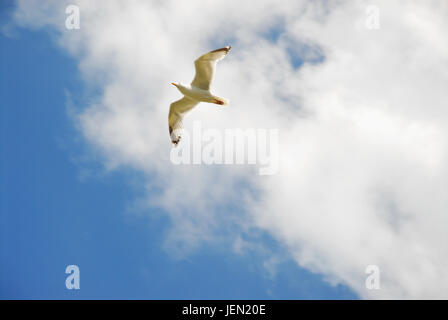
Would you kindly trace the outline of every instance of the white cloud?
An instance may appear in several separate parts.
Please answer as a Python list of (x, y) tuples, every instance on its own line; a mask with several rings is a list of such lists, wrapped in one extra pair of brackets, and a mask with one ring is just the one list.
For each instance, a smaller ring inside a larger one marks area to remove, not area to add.
[[(148, 176), (148, 204), (166, 209), (173, 223), (172, 238), (191, 245), (230, 233), (248, 232), (255, 226), (267, 231), (288, 248), (299, 265), (324, 275), (330, 282), (347, 284), (364, 298), (448, 298), (448, 279), (444, 276), (448, 263), (448, 209), (447, 121), (448, 43), (446, 39), (448, 4), (444, 1), (293, 1), (215, 1), (211, 3), (204, 1), (74, 1), (81, 9), (81, 30), (65, 30), (65, 4), (59, 1), (25, 1), (20, 1), (15, 17), (22, 25), (36, 27), (48, 26), (59, 30), (59, 43), (78, 59), (87, 83), (101, 85), (103, 92), (102, 99), (79, 114), (79, 120), (84, 136), (102, 151), (109, 167), (129, 166)], [(169, 84), (173, 81), (190, 82), (194, 71), (192, 61), (204, 51), (228, 44), (233, 46), (231, 53), (220, 65), (216, 82), (216, 92), (232, 101), (227, 109), (203, 104), (185, 119), (187, 129), (195, 119), (202, 119), (204, 126), (219, 128), (281, 128), (280, 171), (276, 176), (260, 177), (247, 167), (225, 166), (173, 166), (169, 161), (170, 144), (166, 124), (169, 103), (180, 96)], [(368, 291), (365, 287), (365, 266), (377, 264), (381, 271), (381, 289)], [(380, 8), (381, 29), (365, 29), (366, 7), (373, 4)], [(291, 62), (299, 56), (307, 61), (298, 69)], [(281, 33), (275, 41), (267, 36), (273, 28)], [(225, 208), (230, 204), (241, 209), (233, 213)]]

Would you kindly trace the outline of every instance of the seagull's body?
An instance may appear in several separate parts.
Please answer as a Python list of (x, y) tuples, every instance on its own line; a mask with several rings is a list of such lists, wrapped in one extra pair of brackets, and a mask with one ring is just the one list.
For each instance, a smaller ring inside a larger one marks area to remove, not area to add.
[(173, 83), (184, 96), (182, 99), (174, 102), (170, 105), (169, 117), (169, 130), (171, 141), (176, 147), (180, 140), (180, 131), (182, 128), (182, 120), (184, 115), (189, 111), (195, 107), (198, 103), (203, 102), (212, 103), (220, 105), (225, 105), (229, 102), (225, 99), (214, 95), (210, 92), (210, 86), (213, 79), (217, 61), (223, 59), (230, 49), (232, 47), (228, 46), (220, 49), (214, 50), (199, 57), (195, 62), (196, 75), (191, 84), (192, 85), (183, 85), (179, 83)]

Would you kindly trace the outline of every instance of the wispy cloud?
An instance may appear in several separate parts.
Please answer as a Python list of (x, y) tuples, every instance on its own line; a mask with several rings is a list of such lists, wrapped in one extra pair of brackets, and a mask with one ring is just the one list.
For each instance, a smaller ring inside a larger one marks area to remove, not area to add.
[[(50, 27), (59, 31), (59, 43), (77, 59), (86, 82), (102, 86), (103, 94), (98, 103), (87, 106), (77, 117), (84, 136), (103, 153), (109, 167), (130, 166), (148, 177), (148, 204), (164, 209), (173, 222), (171, 239), (191, 245), (216, 238), (247, 232), (256, 227), (268, 232), (288, 248), (299, 265), (324, 274), (329, 281), (348, 285), (365, 298), (447, 298), (448, 281), (444, 275), (448, 262), (448, 204), (446, 84), (448, 79), (448, 43), (446, 39), (448, 4), (443, 1), (374, 1), (380, 12), (380, 29), (369, 29), (365, 25), (367, 1), (215, 1), (211, 3), (203, 1), (70, 1), (81, 8), (80, 30), (65, 30), (65, 3), (58, 1), (27, 1), (20, 1), (15, 18), (23, 26)], [(203, 124), (215, 128), (280, 128), (280, 169), (277, 175), (261, 178), (249, 168), (232, 166), (173, 166), (169, 160), (170, 144), (167, 129), (168, 105), (180, 96), (168, 83), (174, 81), (189, 82), (194, 72), (192, 61), (202, 53), (227, 44), (234, 46), (232, 52), (219, 67), (215, 88), (232, 102), (226, 110), (203, 104), (184, 121), (188, 130), (194, 119), (203, 120)], [(382, 286), (380, 290), (367, 290), (364, 285), (366, 265), (380, 266)]]

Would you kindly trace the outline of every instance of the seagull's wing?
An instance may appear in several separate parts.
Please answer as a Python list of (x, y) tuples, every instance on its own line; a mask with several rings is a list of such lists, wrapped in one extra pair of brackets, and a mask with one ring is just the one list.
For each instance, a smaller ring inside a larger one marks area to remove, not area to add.
[(201, 89), (208, 90), (210, 89), (210, 85), (213, 78), (215, 68), (218, 61), (224, 58), (231, 48), (231, 45), (223, 48), (215, 50), (205, 54), (198, 58), (195, 62), (196, 75), (191, 84), (193, 86)]
[(179, 100), (174, 102), (170, 105), (170, 109), (168, 119), (170, 137), (172, 142), (176, 147), (180, 140), (180, 131), (182, 128), (182, 121), (184, 114), (194, 108), (194, 107), (200, 102), (184, 96), (183, 98)]

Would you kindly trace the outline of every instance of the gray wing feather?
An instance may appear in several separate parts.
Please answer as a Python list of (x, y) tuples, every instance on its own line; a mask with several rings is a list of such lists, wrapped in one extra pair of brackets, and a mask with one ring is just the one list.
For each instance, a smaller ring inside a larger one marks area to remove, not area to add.
[(211, 82), (212, 82), (217, 62), (225, 57), (231, 48), (231, 45), (223, 48), (217, 49), (205, 54), (198, 58), (195, 62), (196, 75), (191, 84), (191, 85), (201, 89), (208, 90), (210, 89)]
[(183, 98), (174, 102), (170, 105), (170, 109), (168, 117), (169, 131), (170, 137), (172, 142), (176, 147), (179, 142), (181, 137), (180, 132), (183, 126), (182, 121), (184, 114), (194, 108), (199, 102), (184, 96)]

